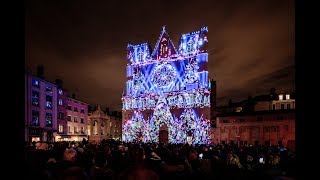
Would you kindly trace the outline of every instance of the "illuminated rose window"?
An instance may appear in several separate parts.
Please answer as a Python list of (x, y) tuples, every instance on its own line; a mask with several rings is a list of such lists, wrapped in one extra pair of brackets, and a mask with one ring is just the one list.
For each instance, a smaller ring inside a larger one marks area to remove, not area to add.
[(166, 63), (159, 64), (156, 66), (152, 74), (151, 79), (152, 82), (159, 87), (166, 87), (170, 85), (175, 79), (176, 75), (176, 71), (174, 67), (172, 65), (165, 62)]

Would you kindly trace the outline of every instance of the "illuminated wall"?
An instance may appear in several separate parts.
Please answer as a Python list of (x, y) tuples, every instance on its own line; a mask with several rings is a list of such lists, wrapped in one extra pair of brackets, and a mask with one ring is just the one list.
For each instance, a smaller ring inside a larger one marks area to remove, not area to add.
[(168, 128), (168, 135), (169, 143), (185, 143), (191, 138), (193, 144), (202, 144), (210, 142), (210, 94), (211, 88), (207, 68), (208, 58), (207, 47), (208, 43), (207, 36), (208, 28), (204, 27), (197, 31), (185, 34), (181, 36), (178, 50), (175, 47), (164, 27), (153, 51), (151, 51), (150, 45), (146, 43), (135, 45), (128, 44), (127, 51), (128, 64), (126, 70), (127, 77), (126, 90), (122, 96), (123, 110), (123, 129), (122, 137), (124, 141), (134, 141), (141, 140), (145, 142), (159, 142), (159, 130), (165, 123)]

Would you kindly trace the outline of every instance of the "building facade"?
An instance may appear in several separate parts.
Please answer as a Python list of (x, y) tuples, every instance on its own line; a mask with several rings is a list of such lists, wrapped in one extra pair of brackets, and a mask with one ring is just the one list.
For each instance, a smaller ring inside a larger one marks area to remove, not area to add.
[(67, 100), (66, 121), (67, 119), (67, 135), (65, 136), (61, 136), (64, 140), (75, 141), (82, 141), (84, 137), (86, 139), (87, 139), (87, 135), (88, 115), (88, 104), (75, 99), (74, 97), (72, 98), (69, 97)]
[(94, 112), (88, 114), (88, 129), (89, 141), (95, 143), (97, 143), (104, 139), (110, 139), (121, 140), (122, 121), (121, 114), (122, 113), (117, 112), (116, 114), (115, 112), (109, 113), (108, 109), (105, 113), (101, 108), (99, 104)]
[(217, 124), (216, 128), (213, 128), (212, 137), (214, 143), (228, 143), (251, 144), (282, 144), (282, 145), (294, 147), (295, 141), (295, 100), (294, 93), (276, 93), (275, 88), (271, 88), (269, 94), (252, 97), (249, 96), (248, 99), (235, 103), (230, 100), (228, 106), (218, 107), (216, 108), (217, 116)]
[(25, 141), (32, 142), (30, 141), (53, 142), (57, 133), (57, 88), (55, 84), (45, 80), (40, 76), (35, 76), (29, 73), (25, 73)]
[(250, 144), (255, 144), (276, 145), (280, 144), (285, 146), (294, 144), (295, 140), (295, 109), (283, 109), (285, 110), (259, 111), (248, 113), (232, 113), (220, 114), (217, 118), (217, 126), (214, 132), (214, 143), (218, 143), (222, 144), (227, 143)]
[(57, 117), (57, 122), (58, 126), (57, 128), (58, 130), (56, 138), (56, 141), (65, 141), (69, 140), (68, 130), (67, 115), (67, 108), (69, 92), (66, 90), (62, 88), (61, 82), (56, 82), (57, 86), (57, 108), (58, 112)]
[(207, 67), (208, 61), (208, 52), (207, 54), (208, 41), (207, 37), (208, 27), (202, 27), (199, 31), (183, 34), (180, 38), (179, 48), (176, 49), (164, 26), (154, 49), (151, 51), (150, 45), (146, 43), (136, 45), (128, 44), (127, 51), (128, 62), (126, 72), (127, 77), (126, 86), (126, 90), (123, 94), (122, 98), (123, 108), (123, 113), (122, 140), (127, 141), (162, 142), (179, 143), (206, 144), (210, 142), (210, 94), (211, 90)]

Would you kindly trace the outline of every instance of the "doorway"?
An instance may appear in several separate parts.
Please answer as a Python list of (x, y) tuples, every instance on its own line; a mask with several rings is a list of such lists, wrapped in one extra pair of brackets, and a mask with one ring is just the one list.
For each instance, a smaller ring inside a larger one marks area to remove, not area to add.
[(160, 130), (159, 133), (159, 143), (168, 143), (168, 131), (166, 130)]

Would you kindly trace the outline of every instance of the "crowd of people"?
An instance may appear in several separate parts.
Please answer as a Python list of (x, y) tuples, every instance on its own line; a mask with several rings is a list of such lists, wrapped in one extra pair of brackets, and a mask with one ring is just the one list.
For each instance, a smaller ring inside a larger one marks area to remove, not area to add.
[(295, 154), (285, 147), (280, 146), (246, 145), (229, 144), (201, 145), (191, 146), (187, 144), (144, 143), (140, 142), (132, 143), (125, 143), (120, 141), (108, 140), (104, 140), (97, 144), (89, 143), (85, 140), (81, 142), (56, 142), (48, 145), (44, 148), (39, 149), (38, 145), (34, 143), (27, 144), (25, 148), (25, 154), (26, 166), (29, 178), (60, 180), (64, 179), (85, 180), (106, 180), (110, 179), (115, 180), (133, 179), (142, 180), (148, 179), (152, 180), (165, 179), (211, 179), (215, 180), (236, 179), (269, 179), (273, 180), (278, 179), (295, 179)]

